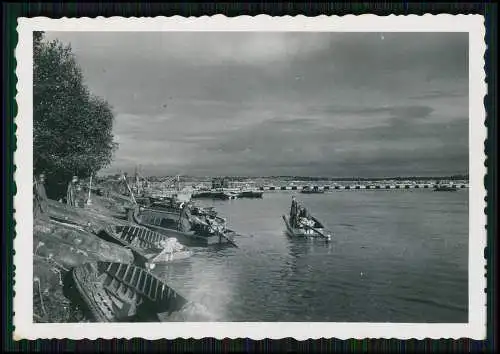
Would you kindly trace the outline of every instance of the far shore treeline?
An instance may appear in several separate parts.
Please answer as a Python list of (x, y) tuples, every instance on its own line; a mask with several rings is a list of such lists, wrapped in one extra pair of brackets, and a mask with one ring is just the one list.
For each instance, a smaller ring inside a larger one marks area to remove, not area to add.
[(69, 44), (65, 46), (59, 40), (45, 41), (43, 32), (33, 32), (33, 83), (34, 173), (38, 175), (44, 173), (46, 177), (45, 182), (48, 198), (59, 199), (66, 193), (66, 187), (72, 176), (86, 178), (110, 164), (114, 153), (118, 146), (113, 140), (112, 129), (114, 117), (111, 106), (105, 100), (92, 94), (85, 84), (83, 75)]
[[(434, 181), (438, 180), (451, 181), (469, 181), (469, 174), (465, 174), (463, 175), (439, 176), (403, 176), (381, 177), (334, 177), (296, 176), (261, 176), (257, 177), (251, 176), (221, 176), (217, 177), (205, 176), (194, 176), (186, 175), (180, 176), (181, 180), (185, 182), (188, 181), (192, 182), (203, 181), (208, 181), (214, 178), (223, 178), (229, 181), (238, 182), (243, 182), (251, 180), (258, 180), (263, 179), (270, 180), (314, 182), (319, 181), (323, 182), (327, 181), (338, 182), (345, 182), (349, 181), (354, 182), (366, 182), (389, 181)], [(168, 175), (163, 176), (149, 176), (147, 177), (150, 182), (161, 182), (165, 180), (171, 180), (174, 176)], [(122, 178), (122, 174), (107, 174), (109, 175), (99, 176), (99, 180), (108, 180), (106, 179), (117, 180)], [(134, 178), (133, 173), (130, 178)]]

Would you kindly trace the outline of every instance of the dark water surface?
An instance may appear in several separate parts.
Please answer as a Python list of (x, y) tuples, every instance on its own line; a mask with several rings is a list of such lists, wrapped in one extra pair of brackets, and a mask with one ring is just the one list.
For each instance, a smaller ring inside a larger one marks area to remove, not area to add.
[(401, 322), (468, 322), (468, 190), (451, 193), (426, 190), (388, 191), (338, 191), (317, 195), (296, 194), (298, 198), (334, 235), (332, 242), (290, 239), (284, 233), (284, 223), (280, 215), (288, 212), (293, 192), (266, 192), (263, 199), (246, 199), (227, 201), (196, 201), (205, 205), (212, 205), (227, 219), (231, 228), (243, 234), (236, 239), (239, 248), (212, 249), (208, 248), (194, 248), (195, 254), (190, 260), (156, 270), (157, 274), (166, 278), (172, 286), (191, 300), (204, 304), (218, 321), (262, 321)]

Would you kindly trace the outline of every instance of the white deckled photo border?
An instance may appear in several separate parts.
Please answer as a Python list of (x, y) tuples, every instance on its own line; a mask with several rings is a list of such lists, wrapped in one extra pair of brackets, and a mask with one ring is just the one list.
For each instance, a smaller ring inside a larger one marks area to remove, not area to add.
[[(17, 96), (18, 114), (15, 119), (17, 146), (14, 156), (15, 169), (14, 178), (17, 190), (14, 200), (15, 219), (14, 260), (15, 269), (14, 284), (14, 339), (98, 339), (127, 338), (162, 339), (214, 337), (218, 339), (225, 338), (278, 339), (290, 336), (298, 340), (325, 338), (349, 339), (378, 338), (414, 339), (465, 338), (481, 340), (486, 338), (486, 280), (484, 250), (486, 246), (486, 191), (483, 181), (486, 174), (484, 144), (487, 137), (486, 112), (483, 101), (487, 91), (484, 56), (486, 51), (484, 17), (480, 15), (422, 15), (379, 16), (366, 14), (358, 16), (322, 16), (314, 17), (296, 16), (272, 17), (267, 15), (228, 17), (222, 15), (198, 17), (185, 17), (125, 18), (121, 17), (73, 18), (52, 19), (44, 17), (18, 19), (18, 43), (15, 53), (17, 64)], [(32, 192), (33, 159), (33, 31), (237, 31), (356, 32), (469, 32), (469, 272), (468, 276), (469, 284), (468, 323), (457, 324), (441, 323), (412, 323), (262, 322), (185, 322), (163, 323), (33, 323), (33, 293), (32, 289), (33, 267), (33, 197)]]

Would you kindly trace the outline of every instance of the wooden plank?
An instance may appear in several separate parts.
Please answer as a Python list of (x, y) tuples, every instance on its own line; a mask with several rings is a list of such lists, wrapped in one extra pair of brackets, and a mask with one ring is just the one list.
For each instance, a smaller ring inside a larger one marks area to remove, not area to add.
[(126, 279), (128, 274), (129, 274), (131, 266), (130, 263), (127, 267), (127, 268), (123, 276), (123, 280), (125, 283), (127, 279)]
[(165, 297), (165, 285), (163, 282), (161, 290), (161, 299), (164, 299)]
[(136, 280), (135, 284), (131, 284), (131, 286), (132, 286), (136, 289), (138, 289), (140, 284), (140, 280), (142, 279), (143, 272), (144, 273), (142, 269), (139, 269), (139, 273), (137, 281)]
[(124, 240), (128, 240), (131, 237), (132, 229), (131, 227), (127, 227), (125, 231), (125, 228), (124, 231), (122, 233), (122, 237)]
[(132, 237), (131, 237), (129, 242), (130, 242), (137, 237), (138, 237), (140, 230), (141, 229), (137, 227), (135, 228), (134, 229), (134, 233), (133, 231)]
[(120, 284), (120, 281), (116, 278), (113, 276), (112, 275), (110, 284), (108, 286), (112, 291), (116, 291), (118, 288)]
[(118, 267), (115, 273), (115, 277), (119, 278), (119, 272), (121, 271), (123, 264), (121, 263), (117, 265), (119, 266)]
[(142, 294), (146, 295), (147, 293), (146, 291), (148, 283), (148, 279), (151, 279), (150, 275), (148, 278), (147, 274), (148, 275), (147, 273), (145, 279), (144, 284), (141, 290)]
[[(124, 294), (123, 288), (125, 287), (126, 290), (127, 286), (123, 281), (119, 281), (119, 283), (117, 287), (116, 292), (118, 295), (123, 294)], [(118, 278), (117, 280), (119, 280)]]
[(136, 281), (134, 281), (137, 271), (138, 268), (135, 266), (133, 266), (133, 270), (132, 275), (130, 279), (129, 284), (131, 285)]
[(155, 278), (151, 277), (151, 282), (147, 295), (150, 299), (152, 299), (153, 291), (155, 287), (154, 284), (156, 280)]
[(154, 300), (156, 300), (158, 295), (158, 291), (160, 287), (162, 284), (161, 282), (157, 280), (157, 283), (155, 287), (154, 298)]

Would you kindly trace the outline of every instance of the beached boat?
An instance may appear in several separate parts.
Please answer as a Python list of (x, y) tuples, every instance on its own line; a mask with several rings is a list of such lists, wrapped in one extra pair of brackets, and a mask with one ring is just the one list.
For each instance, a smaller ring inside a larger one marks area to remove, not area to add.
[(189, 303), (187, 299), (171, 288), (163, 281), (144, 268), (131, 264), (107, 262), (89, 262), (73, 269), (71, 274), (75, 287), (90, 315), (93, 320), (99, 322), (153, 322), (160, 321), (159, 314), (171, 314), (182, 309), (185, 305)]
[[(191, 225), (191, 230), (187, 231), (179, 231), (179, 217), (173, 218), (167, 213), (152, 209), (140, 208), (130, 208), (128, 212), (129, 217), (129, 221), (133, 222), (139, 225), (144, 226), (170, 237), (175, 237), (181, 243), (187, 246), (206, 246), (218, 244), (229, 244), (236, 246), (234, 240), (235, 232), (229, 229), (225, 228), (224, 224), (214, 222), (216, 225), (207, 231), (200, 217), (200, 222)], [(197, 215), (192, 215), (192, 219), (198, 219)], [(218, 230), (217, 224), (222, 229)]]
[(132, 226), (113, 226), (106, 228), (104, 233), (98, 235), (108, 240), (124, 246), (130, 249), (139, 259), (140, 263), (145, 264), (145, 263), (154, 264), (169, 263), (174, 261), (181, 260), (191, 257), (193, 252), (184, 248), (175, 238), (171, 238), (143, 227), (139, 227), (130, 225)]
[(321, 238), (330, 241), (331, 239), (331, 235), (325, 231), (323, 224), (315, 218), (311, 216), (309, 218), (313, 223), (313, 225), (308, 227), (304, 226), (299, 228), (292, 227), (289, 219), (283, 214), (283, 219), (285, 223), (286, 229), (287, 234), (291, 237), (296, 238)]
[(315, 186), (312, 188), (308, 186), (305, 186), (301, 191), (301, 193), (308, 194), (320, 194), (324, 193), (324, 190), (319, 188), (318, 186)]

